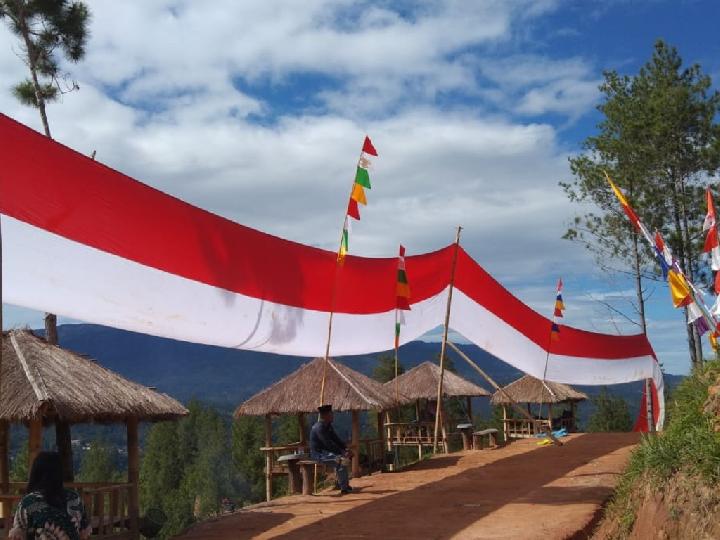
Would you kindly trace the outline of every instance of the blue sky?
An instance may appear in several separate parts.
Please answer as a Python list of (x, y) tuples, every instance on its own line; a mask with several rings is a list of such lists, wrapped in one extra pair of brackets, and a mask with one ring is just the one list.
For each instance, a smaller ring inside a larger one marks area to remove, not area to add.
[[(288, 238), (334, 250), (347, 190), (361, 138), (369, 132), (379, 151), (369, 206), (353, 233), (352, 252), (369, 256), (389, 255), (402, 240), (412, 253), (435, 249), (451, 242), (455, 225), (464, 225), (463, 244), (469, 252), (512, 292), (542, 313), (550, 314), (557, 277), (564, 277), (568, 324), (596, 331), (632, 333), (638, 329), (606, 308), (604, 301), (633, 317), (628, 300), (633, 288), (624, 277), (604, 275), (581, 247), (560, 239), (570, 218), (581, 209), (569, 205), (557, 183), (570, 178), (566, 160), (596, 128), (599, 83), (605, 68), (633, 75), (650, 56), (657, 37), (677, 46), (686, 63), (698, 62), (717, 84), (720, 79), (719, 3), (714, 1), (509, 1), (353, 2), (342, 0), (313, 0), (299, 4), (287, 1), (217, 1), (210, 3), (158, 0), (150, 2), (89, 2), (93, 17), (88, 54), (80, 64), (63, 66), (82, 88), (48, 109), (53, 132), (59, 140), (141, 180), (231, 219)], [(657, 285), (649, 304), (650, 338), (668, 372), (683, 373), (689, 368), (681, 314), (671, 309), (665, 285)], [(17, 104), (9, 93), (9, 84), (25, 76), (14, 37), (2, 27), (0, 37), (0, 111), (39, 129), (38, 113)], [(6, 306), (6, 326), (39, 325), (40, 314)]]

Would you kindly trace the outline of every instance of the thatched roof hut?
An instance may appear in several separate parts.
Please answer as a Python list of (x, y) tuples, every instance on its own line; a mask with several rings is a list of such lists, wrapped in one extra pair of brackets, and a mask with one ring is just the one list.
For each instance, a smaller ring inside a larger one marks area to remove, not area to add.
[[(419, 399), (430, 399), (435, 400), (437, 396), (437, 391), (440, 375), (440, 367), (432, 362), (426, 361), (398, 376), (397, 381), (393, 379), (384, 385), (389, 392), (394, 396), (396, 381), (398, 387), (401, 403), (409, 403)], [(443, 381), (443, 396), (448, 397), (475, 397), (490, 396), (490, 393), (481, 387), (463, 378), (452, 372), (445, 370)]]
[(104, 422), (123, 422), (129, 417), (134, 417), (141, 421), (155, 421), (173, 419), (186, 415), (188, 411), (175, 399), (124, 378), (94, 362), (58, 346), (50, 344), (26, 330), (14, 330), (3, 333), (3, 354), (0, 402), (0, 420), (12, 422), (26, 422), (41, 415), (46, 422), (58, 419), (64, 422), (77, 423), (93, 421)]
[[(560, 383), (547, 381), (543, 384), (543, 381), (529, 375), (526, 375), (511, 383), (503, 388), (504, 392), (510, 396), (515, 403), (548, 403), (552, 404), (568, 402), (576, 402), (588, 399), (587, 395), (574, 389), (568, 385)], [(494, 405), (507, 405), (511, 403), (503, 392), (497, 391), (492, 395), (491, 402)]]
[[(299, 369), (248, 399), (235, 410), (235, 417), (246, 415), (257, 416), (272, 414), (290, 414), (316, 412), (317, 408), (324, 367), (324, 359), (318, 358), (303, 365)], [(382, 384), (336, 361), (328, 360), (324, 396), (324, 402), (332, 405), (335, 411), (350, 411), (381, 410), (393, 407), (393, 397)]]

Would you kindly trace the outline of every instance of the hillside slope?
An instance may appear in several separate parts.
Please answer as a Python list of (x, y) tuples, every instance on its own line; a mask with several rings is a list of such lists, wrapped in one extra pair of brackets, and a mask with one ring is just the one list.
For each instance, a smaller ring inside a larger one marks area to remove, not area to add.
[[(61, 345), (90, 357), (107, 367), (131, 379), (169, 394), (184, 402), (196, 398), (224, 409), (230, 409), (260, 390), (288, 374), (309, 359), (209, 346), (178, 341), (89, 324), (60, 325), (59, 336)], [(461, 345), (462, 349), (500, 384), (507, 384), (521, 375), (519, 371), (474, 345)], [(407, 369), (427, 360), (436, 361), (441, 344), (416, 341), (404, 345), (400, 351), (401, 362)], [(636, 414), (642, 389), (642, 382), (612, 386), (612, 392), (625, 398), (630, 406), (633, 418)], [(344, 358), (341, 360), (360, 372), (371, 375), (381, 353)], [(459, 374), (489, 389), (487, 383), (469, 366), (452, 352), (448, 352)], [(585, 403), (579, 409), (581, 422), (591, 413), (591, 404)], [(478, 412), (486, 413), (489, 409), (487, 399), (476, 399)], [(600, 387), (577, 387), (591, 396), (599, 392)], [(666, 381), (668, 387), (675, 384), (682, 378), (668, 375)]]
[(613, 500), (593, 538), (597, 540), (643, 539), (648, 538), (679, 539), (720, 539), (720, 493), (717, 488), (720, 478), (720, 363), (712, 362), (681, 383), (674, 394), (668, 408), (669, 417), (665, 431), (659, 435), (646, 437), (634, 453)]

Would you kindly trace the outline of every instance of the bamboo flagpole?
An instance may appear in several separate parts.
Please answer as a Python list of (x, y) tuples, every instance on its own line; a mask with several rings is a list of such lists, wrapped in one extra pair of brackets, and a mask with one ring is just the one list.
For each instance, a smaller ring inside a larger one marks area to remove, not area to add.
[(338, 276), (348, 250), (348, 238), (350, 226), (350, 218), (360, 220), (358, 204), (367, 204), (364, 188), (371, 189), (368, 171), (370, 163), (368, 156), (378, 156), (377, 152), (368, 136), (366, 136), (361, 149), (356, 167), (356, 172), (350, 190), (348, 206), (344, 217), (339, 244), (338, 253), (334, 263), (334, 269), (331, 287), (331, 298), (326, 346), (325, 351), (321, 384), (319, 406), (324, 405), (325, 390), (327, 371), (327, 366), (329, 361), (337, 287)]
[(440, 375), (438, 383), (435, 421), (433, 443), (433, 452), (437, 453), (439, 429), (440, 427), (440, 418), (442, 411), (442, 400), (444, 372), (444, 363), (448, 338), (449, 322), (451, 310), (452, 298), (457, 260), (460, 244), (460, 238), (462, 227), (458, 225), (455, 241), (455, 248), (452, 263), (447, 302), (440, 356)]
[(401, 328), (405, 323), (405, 319), (403, 311), (407, 311), (411, 309), (409, 301), (410, 299), (410, 288), (405, 263), (405, 247), (400, 244), (398, 255), (398, 265), (396, 279), (396, 302), (395, 317), (394, 340), (394, 361), (395, 401), (399, 406), (399, 385), (398, 381), (399, 369), (399, 347)]
[[(545, 364), (543, 373), (541, 394), (540, 409), (540, 416), (542, 416), (544, 401), (545, 390), (548, 390), (551, 397), (556, 397), (546, 383), (546, 378), (551, 350), (552, 342), (560, 338), (560, 329), (557, 323), (557, 318), (563, 318), (564, 304), (562, 298), (562, 291), (563, 285), (562, 278), (559, 278), (556, 289), (556, 297), (554, 305), (547, 347)], [(552, 407), (548, 402), (548, 419), (550, 423), (549, 429), (553, 429), (551, 423)]]

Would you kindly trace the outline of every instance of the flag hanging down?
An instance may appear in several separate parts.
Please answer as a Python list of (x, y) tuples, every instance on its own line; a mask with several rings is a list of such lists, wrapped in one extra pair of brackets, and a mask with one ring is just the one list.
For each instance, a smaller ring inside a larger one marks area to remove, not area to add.
[[(0, 217), (2, 221), (3, 285), (6, 303), (122, 329), (191, 342), (302, 357), (324, 355), (327, 339), (328, 313), (335, 312), (331, 356), (370, 354), (387, 350), (397, 310), (397, 256), (382, 258), (346, 257), (342, 272), (337, 273), (336, 296), (332, 293), (337, 253), (287, 240), (236, 223), (172, 197), (70, 149), (0, 114)], [(433, 252), (405, 257), (406, 275), (412, 278), (410, 311), (400, 310), (405, 319), (400, 342), (406, 344), (443, 324), (450, 284), (449, 272), (455, 252), (458, 256), (449, 326), (492, 355), (537, 378), (544, 377), (550, 321), (508, 291), (461, 248), (450, 245)], [(653, 378), (660, 401), (655, 420), (662, 427), (663, 376), (646, 335), (616, 336), (562, 326), (562, 340), (552, 345), (553, 362), (547, 366), (546, 380), (574, 385), (605, 385)]]
[(718, 236), (718, 226), (712, 193), (708, 186), (706, 193), (707, 211), (703, 226), (703, 231), (706, 231), (706, 235), (703, 252), (710, 254), (710, 264), (712, 271), (716, 272), (715, 277), (715, 292), (720, 294), (720, 263), (720, 242)]
[(405, 323), (405, 317), (403, 311), (411, 310), (410, 303), (410, 291), (405, 262), (405, 250), (404, 246), (400, 245), (399, 249), (396, 290), (396, 312), (395, 335), (395, 349), (399, 347), (401, 328)]
[(661, 269), (664, 279), (668, 279), (668, 273), (670, 269), (674, 264), (673, 258), (668, 247), (666, 245), (662, 236), (659, 231), (655, 231), (655, 248), (656, 258)]
[(556, 300), (554, 310), (554, 317), (563, 317), (563, 312), (565, 308), (562, 297), (562, 290), (563, 284), (562, 279), (559, 279), (557, 286)]
[(370, 156), (378, 156), (377, 152), (369, 138), (366, 135), (363, 145), (360, 157), (356, 168), (356, 172), (351, 191), (348, 203), (340, 246), (338, 251), (337, 258), (338, 263), (343, 264), (346, 255), (348, 251), (349, 222), (348, 217), (352, 218), (356, 220), (360, 220), (360, 216), (359, 205), (367, 205), (367, 199), (364, 189), (371, 189), (370, 179), (368, 170), (371, 165)]
[(553, 317), (551, 323), (551, 328), (550, 335), (551, 341), (558, 341), (560, 337), (560, 328), (556, 321), (557, 318), (562, 318), (565, 308), (562, 296), (563, 283), (561, 277), (558, 281), (556, 289), (556, 300), (555, 300)]

